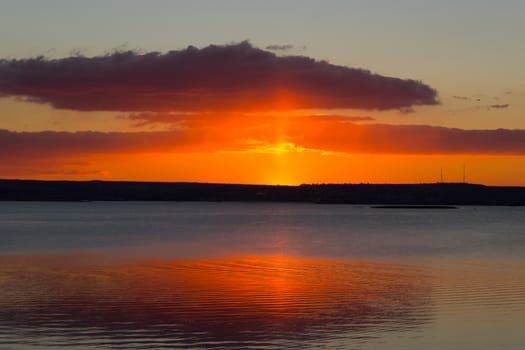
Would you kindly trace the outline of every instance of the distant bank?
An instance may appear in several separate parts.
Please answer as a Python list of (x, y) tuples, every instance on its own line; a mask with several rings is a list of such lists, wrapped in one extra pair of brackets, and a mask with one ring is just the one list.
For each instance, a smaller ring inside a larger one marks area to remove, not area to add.
[(225, 184), (191, 183), (145, 182), (87, 181), (47, 181), (25, 180), (0, 180), (0, 200), (5, 201), (237, 201), (260, 202), (306, 202), (317, 203), (403, 205), (509, 205), (516, 206), (525, 204), (525, 187), (499, 187), (460, 183), (406, 184), (323, 184), (291, 186)]

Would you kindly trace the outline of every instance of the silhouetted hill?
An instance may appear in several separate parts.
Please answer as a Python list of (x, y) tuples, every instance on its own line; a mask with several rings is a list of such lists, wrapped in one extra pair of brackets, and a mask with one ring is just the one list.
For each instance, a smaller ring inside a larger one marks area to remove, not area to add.
[(7, 201), (178, 201), (278, 201), (328, 203), (409, 205), (525, 205), (525, 187), (499, 187), (460, 183), (408, 184), (399, 185), (393, 184), (339, 184), (284, 186), (193, 183), (129, 182), (99, 181), (47, 181), (25, 180), (0, 180), (0, 200)]

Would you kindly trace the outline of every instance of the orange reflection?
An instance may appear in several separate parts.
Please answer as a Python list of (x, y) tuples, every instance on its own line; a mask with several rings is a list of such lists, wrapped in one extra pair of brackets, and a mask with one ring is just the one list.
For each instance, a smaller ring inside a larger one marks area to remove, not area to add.
[(421, 270), (402, 266), (361, 262), (281, 257), (247, 257), (207, 260), (192, 260), (178, 261), (150, 260), (131, 263), (114, 262), (93, 265), (86, 262), (94, 256), (64, 257), (2, 257), (0, 268), (0, 328), (18, 332), (25, 330), (30, 338), (32, 330), (52, 324), (45, 336), (74, 334), (79, 327), (89, 327), (98, 329), (96, 336), (117, 337), (130, 332), (152, 332), (162, 337), (182, 339), (188, 344), (196, 341), (195, 334), (202, 340), (218, 342), (241, 342), (255, 339), (268, 340), (300, 336), (306, 339), (317, 339), (341, 332), (368, 332), (387, 323), (391, 329), (417, 326), (427, 322), (429, 309), (429, 284)]

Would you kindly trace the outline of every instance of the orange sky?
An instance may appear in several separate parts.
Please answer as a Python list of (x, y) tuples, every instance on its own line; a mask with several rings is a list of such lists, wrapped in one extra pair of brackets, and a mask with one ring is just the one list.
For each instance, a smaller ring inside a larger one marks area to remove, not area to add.
[[(237, 44), (184, 49), (163, 54), (155, 53), (116, 52), (110, 55), (93, 57), (71, 57), (53, 60), (39, 59), (4, 60), (0, 65), (0, 110), (16, 117), (5, 121), (0, 131), (0, 178), (17, 178), (88, 180), (176, 181), (273, 184), (330, 183), (424, 183), (440, 181), (480, 183), (494, 185), (525, 185), (525, 129), (457, 126), (450, 122), (438, 122), (432, 111), (454, 100), (466, 103), (470, 98), (455, 98), (443, 101), (435, 89), (420, 81), (382, 76), (360, 69), (337, 65), (303, 56), (280, 56), (243, 42)], [(507, 110), (510, 105), (498, 102), (478, 109), (496, 115)]]

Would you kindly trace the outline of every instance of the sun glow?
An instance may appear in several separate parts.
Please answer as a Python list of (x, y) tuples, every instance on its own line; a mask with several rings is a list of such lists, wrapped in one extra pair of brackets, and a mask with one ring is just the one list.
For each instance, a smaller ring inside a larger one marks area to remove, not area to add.
[(302, 147), (298, 146), (291, 142), (271, 143), (266, 143), (262, 141), (254, 140), (250, 140), (246, 143), (253, 147), (244, 153), (263, 153), (280, 155), (293, 152), (303, 152), (309, 149)]

